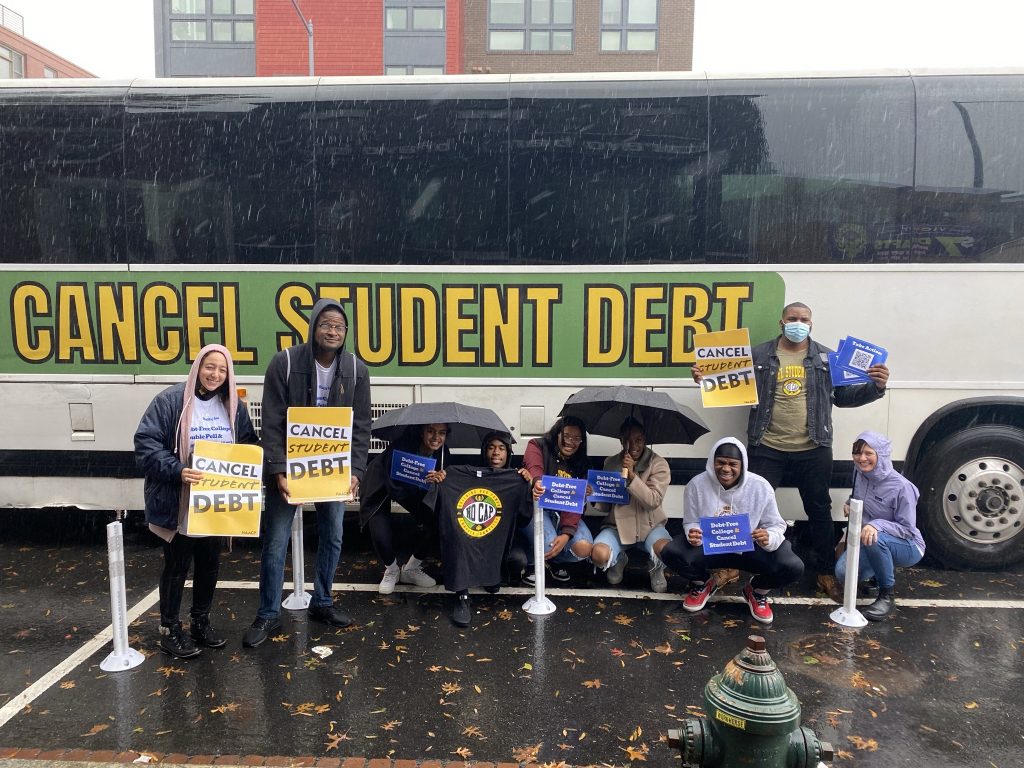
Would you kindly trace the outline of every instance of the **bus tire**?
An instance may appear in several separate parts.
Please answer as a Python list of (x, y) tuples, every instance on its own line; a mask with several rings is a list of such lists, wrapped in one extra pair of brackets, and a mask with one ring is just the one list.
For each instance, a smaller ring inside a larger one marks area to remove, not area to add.
[(1004, 425), (988, 425), (969, 428), (950, 434), (931, 447), (919, 474), (922, 497), (918, 507), (918, 524), (925, 538), (928, 553), (948, 567), (963, 569), (994, 569), (1007, 567), (1024, 559), (1024, 430)]

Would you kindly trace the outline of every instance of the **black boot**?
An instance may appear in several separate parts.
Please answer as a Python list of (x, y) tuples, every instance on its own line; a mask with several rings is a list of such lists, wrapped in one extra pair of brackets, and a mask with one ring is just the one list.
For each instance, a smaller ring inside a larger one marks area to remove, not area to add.
[(895, 607), (894, 591), (892, 587), (886, 588), (880, 587), (878, 596), (875, 601), (864, 609), (862, 613), (864, 617), (870, 621), (881, 621), (887, 618)]
[(225, 646), (227, 641), (216, 632), (211, 626), (208, 615), (192, 617), (190, 627), (190, 634), (193, 640), (199, 645), (211, 648), (220, 648)]
[(160, 647), (167, 653), (177, 658), (186, 659), (200, 655), (201, 651), (184, 632), (179, 622), (171, 626), (160, 625)]

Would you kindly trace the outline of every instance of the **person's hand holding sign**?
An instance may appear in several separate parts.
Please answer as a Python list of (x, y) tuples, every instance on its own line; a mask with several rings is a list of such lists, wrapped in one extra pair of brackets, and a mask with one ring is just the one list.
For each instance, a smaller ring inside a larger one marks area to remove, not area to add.
[(693, 546), (698, 547), (702, 545), (702, 531), (698, 528), (693, 528), (688, 531), (687, 538), (689, 543)]
[(875, 364), (866, 369), (867, 374), (875, 384), (878, 390), (885, 390), (889, 376), (889, 370), (885, 364)]
[(181, 472), (181, 478), (182, 482), (191, 485), (198, 483), (203, 477), (203, 472), (188, 467), (184, 467)]
[(288, 487), (287, 477), (284, 473), (280, 473), (275, 476), (278, 489), (280, 496), (286, 503), (290, 503), (290, 499)]
[(756, 544), (762, 548), (766, 548), (769, 543), (769, 534), (767, 530), (763, 528), (757, 528), (751, 532), (751, 537)]
[(704, 376), (700, 366), (695, 364), (691, 366), (691, 375), (695, 383), (700, 384)]

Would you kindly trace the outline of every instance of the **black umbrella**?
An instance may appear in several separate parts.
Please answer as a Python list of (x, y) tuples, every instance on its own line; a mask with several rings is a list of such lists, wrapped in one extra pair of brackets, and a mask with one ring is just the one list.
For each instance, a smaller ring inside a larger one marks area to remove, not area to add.
[(647, 442), (654, 444), (674, 443), (679, 444), (692, 444), (701, 436), (710, 431), (703, 421), (690, 409), (678, 403), (666, 393), (625, 386), (607, 387), (585, 387), (570, 397), (564, 404), (560, 416), (575, 416), (582, 420), (591, 434), (618, 437), (621, 425), (626, 418), (632, 417), (643, 425)]
[(371, 428), (372, 435), (380, 440), (393, 441), (399, 438), (411, 427), (435, 423), (448, 423), (450, 430), (445, 443), (450, 447), (459, 448), (480, 448), (484, 438), (491, 432), (501, 433), (515, 442), (510, 430), (491, 409), (469, 406), (453, 402), (437, 402), (433, 403), (416, 403), (387, 412), (376, 419)]

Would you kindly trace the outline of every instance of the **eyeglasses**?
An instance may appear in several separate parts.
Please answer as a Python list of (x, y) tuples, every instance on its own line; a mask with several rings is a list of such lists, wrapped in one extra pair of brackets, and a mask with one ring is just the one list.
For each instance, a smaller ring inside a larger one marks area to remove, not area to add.
[(566, 444), (575, 445), (580, 445), (583, 441), (583, 437), (571, 437), (563, 434), (561, 438)]
[(347, 329), (347, 325), (343, 324), (333, 324), (325, 322), (318, 324), (317, 328), (321, 331), (326, 332), (344, 333)]

